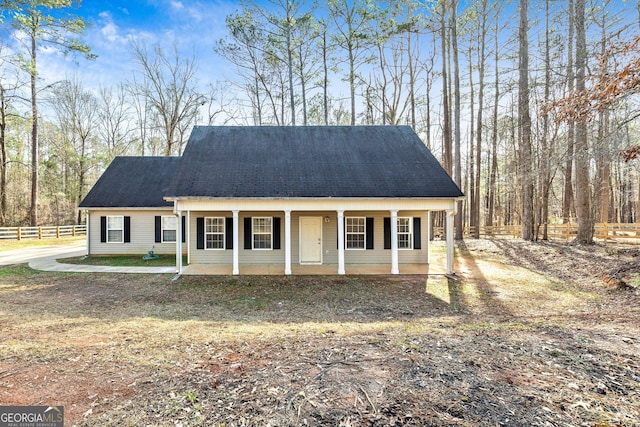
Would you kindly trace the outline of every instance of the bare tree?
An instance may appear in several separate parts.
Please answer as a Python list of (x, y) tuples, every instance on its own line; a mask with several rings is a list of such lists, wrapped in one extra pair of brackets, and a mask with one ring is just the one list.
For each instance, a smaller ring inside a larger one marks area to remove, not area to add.
[[(98, 102), (92, 94), (84, 90), (80, 81), (76, 79), (70, 79), (62, 82), (54, 87), (53, 96), (50, 103), (55, 112), (63, 135), (64, 145), (62, 152), (67, 155), (67, 160), (75, 171), (75, 191), (71, 191), (78, 205), (85, 194), (86, 180), (91, 164), (89, 156), (90, 147), (89, 142), (96, 130), (98, 115)], [(77, 223), (81, 222), (81, 210), (77, 210)]]
[(365, 0), (328, 0), (328, 5), (330, 17), (335, 24), (337, 32), (335, 36), (336, 44), (345, 51), (347, 57), (348, 77), (351, 105), (351, 125), (356, 125), (356, 90), (359, 67), (370, 60), (369, 48), (372, 35), (370, 23), (373, 6), (372, 2)]
[(127, 102), (127, 94), (124, 85), (119, 85), (115, 88), (100, 87), (99, 91), (98, 104), (98, 112), (97, 133), (106, 147), (107, 153), (107, 161), (111, 161), (116, 156), (126, 154), (129, 150), (133, 139), (132, 137), (133, 129), (131, 125), (132, 114), (131, 107)]
[(167, 54), (160, 45), (155, 45), (151, 52), (142, 44), (134, 42), (131, 47), (134, 61), (140, 68), (136, 72), (132, 84), (136, 92), (148, 102), (150, 107), (156, 114), (163, 134), (165, 147), (164, 154), (168, 156), (177, 153), (175, 145), (180, 145), (178, 129), (185, 123), (192, 123), (197, 116), (200, 107), (205, 101), (204, 97), (196, 90), (197, 82), (195, 77), (197, 66), (195, 57), (184, 59), (180, 57), (177, 45), (173, 45), (172, 54)]

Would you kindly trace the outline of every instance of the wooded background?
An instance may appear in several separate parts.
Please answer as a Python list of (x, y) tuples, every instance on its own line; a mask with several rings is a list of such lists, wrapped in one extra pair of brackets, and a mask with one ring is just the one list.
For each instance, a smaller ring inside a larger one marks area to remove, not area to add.
[[(578, 241), (591, 242), (594, 222), (634, 222), (640, 210), (640, 172), (634, 149), (638, 143), (638, 101), (636, 94), (640, 81), (640, 3), (628, 1), (504, 1), (328, 0), (320, 5), (304, 0), (277, 0), (240, 3), (236, 12), (226, 18), (227, 34), (207, 51), (185, 56), (174, 44), (148, 46), (135, 40), (130, 47), (131, 74), (109, 87), (86, 87), (81, 76), (68, 76), (48, 86), (38, 79), (38, 52), (47, 47), (98, 61), (81, 38), (87, 23), (77, 15), (79, 2), (42, 0), (4, 1), (0, 3), (4, 26), (0, 56), (0, 225), (54, 225), (83, 221), (77, 205), (113, 158), (119, 155), (180, 155), (193, 125), (411, 125), (467, 195), (456, 218), (457, 237), (462, 237), (462, 226), (521, 224), (523, 239), (546, 238), (546, 223), (579, 222)], [(237, 67), (234, 76), (214, 75), (209, 82), (196, 79), (199, 58), (215, 55)]]

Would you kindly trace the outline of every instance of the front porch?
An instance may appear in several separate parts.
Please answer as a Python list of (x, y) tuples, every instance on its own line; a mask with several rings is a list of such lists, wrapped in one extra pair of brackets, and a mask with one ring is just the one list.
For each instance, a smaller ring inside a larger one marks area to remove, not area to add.
[[(232, 275), (233, 271), (233, 266), (220, 264), (192, 264), (183, 267), (182, 275)], [(399, 274), (404, 275), (409, 275), (446, 274), (446, 268), (440, 265), (444, 262), (440, 260), (432, 264), (401, 264), (399, 267)], [(345, 269), (345, 275), (387, 275), (391, 274), (391, 264), (348, 264)], [(239, 275), (285, 275), (284, 266), (280, 264), (249, 264), (240, 266)], [(292, 275), (336, 275), (339, 267), (335, 264), (324, 264), (322, 265), (292, 265)]]
[(292, 200), (175, 200), (175, 215), (186, 217), (185, 240), (181, 235), (180, 226), (176, 231), (176, 253), (187, 253), (187, 265), (181, 265), (182, 257), (176, 257), (178, 274), (263, 275), (321, 275), (366, 274), (377, 275), (400, 274), (430, 274), (429, 243), (432, 211), (446, 211), (447, 247), (442, 274), (453, 273), (453, 217), (456, 212), (455, 200), (421, 200), (417, 199), (371, 200), (367, 199), (351, 200), (316, 199)]

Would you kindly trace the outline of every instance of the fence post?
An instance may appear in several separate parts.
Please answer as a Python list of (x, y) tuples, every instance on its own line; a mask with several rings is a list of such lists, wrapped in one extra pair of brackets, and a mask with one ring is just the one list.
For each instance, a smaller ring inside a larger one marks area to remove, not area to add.
[(42, 228), (40, 225), (38, 228), (38, 239), (42, 239)]
[(21, 227), (18, 227), (17, 230), (17, 240), (21, 240)]
[(75, 237), (76, 231), (76, 225), (72, 225), (72, 236)]
[(607, 243), (608, 235), (608, 223), (603, 223), (603, 227), (604, 241), (605, 245)]
[(56, 226), (56, 238), (59, 238), (60, 236), (60, 226)]

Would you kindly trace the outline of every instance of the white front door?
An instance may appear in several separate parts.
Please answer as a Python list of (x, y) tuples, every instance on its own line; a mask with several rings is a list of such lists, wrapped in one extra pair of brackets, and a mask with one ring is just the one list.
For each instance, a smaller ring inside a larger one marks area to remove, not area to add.
[(300, 264), (322, 264), (322, 217), (300, 217)]

